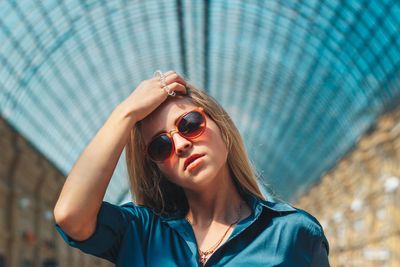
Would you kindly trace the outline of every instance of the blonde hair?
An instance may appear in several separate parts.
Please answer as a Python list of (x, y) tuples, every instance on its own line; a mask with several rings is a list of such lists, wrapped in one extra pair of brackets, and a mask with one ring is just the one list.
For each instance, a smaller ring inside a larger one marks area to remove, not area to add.
[[(136, 204), (145, 206), (151, 209), (156, 213), (162, 215), (168, 215), (178, 212), (187, 212), (188, 206), (186, 197), (182, 188), (169, 181), (159, 169), (155, 163), (145, 156), (145, 146), (143, 137), (141, 131), (141, 124), (139, 121), (133, 128), (130, 134), (126, 147), (126, 161), (133, 199)], [(227, 162), (235, 184), (240, 190), (251, 194), (260, 199), (264, 199), (257, 182), (255, 171), (252, 167), (246, 152), (245, 147), (239, 132), (232, 120), (225, 110), (219, 105), (215, 99), (192, 85), (187, 84), (188, 94), (184, 96), (189, 98), (193, 104), (203, 108), (205, 112), (216, 124), (220, 129), (223, 140), (227, 147), (228, 153)]]

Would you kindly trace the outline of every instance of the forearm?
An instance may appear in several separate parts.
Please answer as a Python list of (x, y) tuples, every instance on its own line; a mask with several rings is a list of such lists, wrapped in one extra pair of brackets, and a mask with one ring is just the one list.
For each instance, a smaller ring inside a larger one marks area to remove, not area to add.
[(54, 214), (56, 221), (67, 232), (69, 227), (72, 232), (80, 231), (81, 228), (87, 225), (94, 224), (108, 185), (127, 140), (129, 136), (130, 131), (134, 125), (135, 121), (128, 107), (122, 103), (115, 109), (105, 123), (82, 153), (70, 172), (66, 180), (54, 209)]

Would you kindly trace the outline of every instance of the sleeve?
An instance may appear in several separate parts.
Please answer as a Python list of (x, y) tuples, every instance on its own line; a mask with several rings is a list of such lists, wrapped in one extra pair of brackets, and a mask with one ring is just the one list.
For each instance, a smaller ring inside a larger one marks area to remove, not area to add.
[(314, 267), (328, 267), (330, 266), (328, 257), (329, 253), (329, 244), (327, 239), (324, 233), (323, 228), (316, 218), (310, 214), (303, 210), (298, 210), (298, 215), (296, 219), (297, 227), (297, 238), (298, 251), (303, 251), (303, 258), (306, 258), (309, 266)]
[(137, 215), (135, 207), (132, 202), (119, 206), (103, 201), (97, 217), (96, 229), (92, 236), (83, 241), (75, 241), (64, 232), (58, 224), (55, 224), (56, 229), (60, 234), (66, 243), (72, 247), (77, 248), (84, 252), (110, 261), (115, 263), (117, 257), (119, 252), (121, 242), (128, 225)]
[(328, 258), (328, 244), (325, 238), (322, 238), (315, 242), (315, 243), (313, 247), (311, 267), (330, 267), (329, 261)]

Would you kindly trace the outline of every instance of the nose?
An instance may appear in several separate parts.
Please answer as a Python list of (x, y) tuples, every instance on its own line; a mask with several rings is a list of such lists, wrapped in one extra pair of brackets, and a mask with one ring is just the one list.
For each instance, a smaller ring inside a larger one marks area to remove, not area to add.
[(175, 153), (179, 155), (180, 155), (186, 152), (192, 146), (192, 142), (189, 140), (181, 136), (180, 134), (176, 133), (177, 134), (173, 134), (172, 137), (174, 142), (175, 148)]

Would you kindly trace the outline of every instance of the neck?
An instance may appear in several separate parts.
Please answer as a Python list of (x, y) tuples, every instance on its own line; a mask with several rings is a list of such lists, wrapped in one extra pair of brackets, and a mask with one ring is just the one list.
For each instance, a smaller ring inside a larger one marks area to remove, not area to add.
[(206, 188), (195, 191), (191, 190), (184, 190), (189, 204), (189, 209), (187, 217), (192, 224), (202, 227), (206, 227), (210, 225), (214, 222), (216, 222), (229, 225), (238, 220), (238, 210), (243, 203), (243, 201), (234, 184), (228, 170), (220, 172), (221, 176), (215, 178), (213, 184), (206, 187)]

